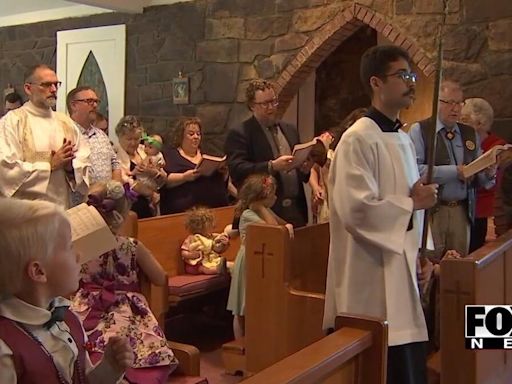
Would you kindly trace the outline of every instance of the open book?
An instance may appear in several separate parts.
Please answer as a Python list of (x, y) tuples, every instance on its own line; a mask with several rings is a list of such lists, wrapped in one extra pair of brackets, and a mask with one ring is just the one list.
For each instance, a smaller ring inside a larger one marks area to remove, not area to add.
[(213, 173), (226, 164), (227, 156), (219, 157), (212, 156), (208, 155), (202, 155), (202, 158), (198, 164), (197, 163), (196, 169), (200, 175), (205, 176), (211, 176)]
[(117, 246), (116, 240), (110, 229), (100, 214), (95, 208), (84, 203), (81, 204), (66, 211), (71, 227), (72, 235), (72, 242), (76, 252), (80, 252), (80, 263), (83, 264), (113, 249)]
[(465, 178), (467, 178), (485, 169), (486, 168), (495, 164), (498, 162), (498, 157), (502, 151), (508, 151), (512, 149), (512, 144), (506, 144), (504, 145), (498, 145), (493, 147), (475, 160), (467, 165), (463, 166), (463, 174)]
[(319, 140), (318, 138), (315, 138), (310, 141), (305, 143), (294, 145), (292, 153), (293, 158), (292, 163), (293, 168), (299, 168), (308, 158), (312, 149)]

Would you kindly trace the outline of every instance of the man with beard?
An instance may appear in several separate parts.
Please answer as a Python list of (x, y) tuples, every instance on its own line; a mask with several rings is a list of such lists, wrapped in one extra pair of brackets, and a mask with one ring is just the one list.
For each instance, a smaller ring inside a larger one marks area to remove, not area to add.
[(91, 167), (89, 176), (91, 185), (97, 182), (106, 182), (112, 180), (121, 181), (121, 176), (120, 163), (107, 135), (100, 129), (92, 125), (96, 118), (96, 109), (100, 102), (95, 92), (92, 88), (85, 86), (81, 86), (70, 91), (67, 96), (66, 103), (68, 111), (72, 119), (76, 124), (84, 138), (88, 142), (91, 152), (90, 157)]
[[(432, 215), (432, 233), (435, 250), (435, 262), (439, 262), (443, 254), (449, 250), (456, 250), (460, 255), (464, 256), (468, 255), (470, 226), (475, 214), (475, 188), (478, 184), (487, 190), (495, 185), (496, 167), (492, 166), (472, 177), (466, 179), (462, 173), (463, 165), (468, 164), (482, 154), (479, 138), (474, 128), (459, 122), (464, 101), (462, 88), (457, 82), (450, 80), (444, 80), (441, 84), (439, 98), (439, 114), (437, 122), (435, 122), (437, 141), (433, 174), (433, 181), (440, 185), (439, 201)], [(434, 123), (431, 119), (427, 119), (411, 126), (409, 134), (415, 146), (417, 159), (421, 175), (427, 171), (427, 158), (430, 128)]]
[(29, 99), (23, 106), (10, 112), (0, 120), (0, 195), (30, 200), (41, 199), (51, 201), (66, 209), (71, 206), (71, 191), (77, 191), (86, 194), (88, 188), (89, 148), (74, 123), (68, 116), (52, 111), (56, 104), (57, 91), (61, 83), (52, 69), (42, 64), (29, 69), (25, 77), (24, 89)]
[(303, 187), (303, 183), (308, 182), (312, 164), (308, 160), (298, 169), (294, 169), (291, 154), (294, 146), (299, 143), (299, 136), (296, 126), (277, 120), (277, 111), (278, 101), (273, 85), (265, 80), (258, 79), (250, 82), (246, 92), (246, 103), (252, 114), (250, 118), (228, 132), (225, 144), (225, 150), (228, 160), (229, 173), (235, 186), (238, 190), (248, 176), (257, 173), (267, 173), (273, 175), (277, 181), (277, 199), (272, 209), (279, 217), (297, 227), (306, 225), (308, 220), (307, 205)]
[(411, 71), (410, 58), (407, 52), (396, 46), (375, 46), (366, 51), (361, 60), (360, 73), (362, 83), (372, 100), (372, 107), (344, 133), (335, 151), (330, 170), (332, 192), (329, 196), (330, 218), (330, 250), (328, 266), (324, 318), (324, 330), (333, 329), (336, 315), (345, 313), (375, 317), (388, 321), (388, 352), (387, 383), (426, 384), (426, 349), (427, 331), (419, 295), (416, 265), (421, 241), (423, 210), (435, 205), (437, 185), (422, 185), (415, 159), (414, 148), (409, 136), (400, 129), (402, 125), (398, 119), (399, 111), (413, 103), (416, 77)]

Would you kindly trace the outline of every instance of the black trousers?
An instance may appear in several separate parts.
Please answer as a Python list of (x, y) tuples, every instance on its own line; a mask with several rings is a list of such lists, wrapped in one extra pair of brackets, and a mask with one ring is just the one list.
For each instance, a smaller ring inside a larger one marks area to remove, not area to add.
[(485, 240), (487, 233), (487, 218), (475, 218), (474, 223), (471, 227), (469, 253), (471, 253), (483, 246), (485, 244)]
[(388, 347), (387, 380), (387, 384), (427, 384), (427, 367), (426, 363), (427, 359), (427, 355), (426, 351), (427, 347), (425, 342), (418, 342), (395, 346)]
[(291, 224), (296, 228), (306, 226), (307, 224), (307, 214), (305, 217), (304, 213), (299, 204), (299, 200), (297, 199), (292, 200), (292, 204), (286, 207), (282, 206), (279, 202), (275, 204), (272, 208), (275, 214), (287, 222)]

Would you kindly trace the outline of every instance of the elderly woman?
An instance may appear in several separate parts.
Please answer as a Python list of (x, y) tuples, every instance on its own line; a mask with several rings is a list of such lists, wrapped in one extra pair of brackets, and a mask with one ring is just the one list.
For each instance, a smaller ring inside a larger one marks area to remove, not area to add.
[[(507, 144), (504, 140), (500, 138), (490, 131), (494, 118), (494, 111), (490, 104), (485, 100), (481, 98), (471, 98), (466, 100), (461, 115), (461, 120), (474, 128), (479, 136), (482, 150), (484, 153), (497, 145)], [(471, 229), (470, 245), (469, 252), (472, 252), (484, 245), (487, 234), (487, 228), (488, 218), (493, 216), (494, 203), (496, 191), (496, 187), (486, 190), (481, 187), (477, 189), (475, 221)]]
[(156, 180), (161, 179), (163, 183), (164, 174), (154, 167), (144, 165), (143, 161), (146, 156), (144, 150), (144, 146), (140, 144), (143, 129), (138, 119), (134, 116), (125, 116), (120, 120), (115, 129), (116, 134), (119, 140), (119, 144), (116, 149), (121, 166), (122, 174), (122, 180), (130, 185), (131, 189), (139, 195), (137, 199), (132, 205), (131, 210), (137, 213), (138, 218), (145, 218), (154, 216), (155, 213), (151, 206), (152, 201), (158, 200), (158, 192), (144, 184), (137, 182), (137, 175), (144, 173), (151, 173)]
[(167, 181), (161, 192), (160, 210), (162, 214), (167, 214), (183, 212), (198, 205), (214, 208), (228, 205), (228, 189), (229, 177), (225, 168), (215, 172), (210, 176), (200, 176), (196, 169), (202, 158), (200, 148), (202, 133), (202, 127), (199, 118), (181, 118), (177, 124), (171, 146), (166, 146), (163, 151), (166, 164), (164, 168), (167, 174)]

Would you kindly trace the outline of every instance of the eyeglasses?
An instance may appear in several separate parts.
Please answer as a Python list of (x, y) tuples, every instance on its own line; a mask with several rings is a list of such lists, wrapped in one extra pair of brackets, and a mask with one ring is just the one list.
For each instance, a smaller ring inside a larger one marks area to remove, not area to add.
[(459, 101), (449, 100), (445, 100), (439, 99), (439, 101), (445, 104), (447, 104), (452, 108), (456, 106), (459, 107), (463, 107), (465, 105), (465, 101), (457, 102)]
[(60, 88), (60, 87), (62, 83), (61, 81), (56, 81), (58, 82), (51, 82), (33, 83), (27, 83), (29, 84), (39, 86), (44, 88), (49, 89), (53, 86), (56, 89)]
[(95, 102), (98, 106), (101, 102), (101, 100), (99, 99), (95, 99), (90, 98), (86, 99), (76, 99), (72, 101), (80, 102), (84, 102), (91, 106), (95, 104)]
[(401, 78), (404, 82), (407, 82), (416, 83), (417, 79), (417, 74), (413, 72), (404, 71), (402, 70), (403, 71), (398, 71), (394, 73), (384, 75), (385, 77), (389, 77), (394, 76)]
[(273, 99), (273, 100), (261, 102), (254, 102), (255, 105), (260, 105), (264, 108), (276, 107), (280, 104), (279, 103), (278, 99)]

